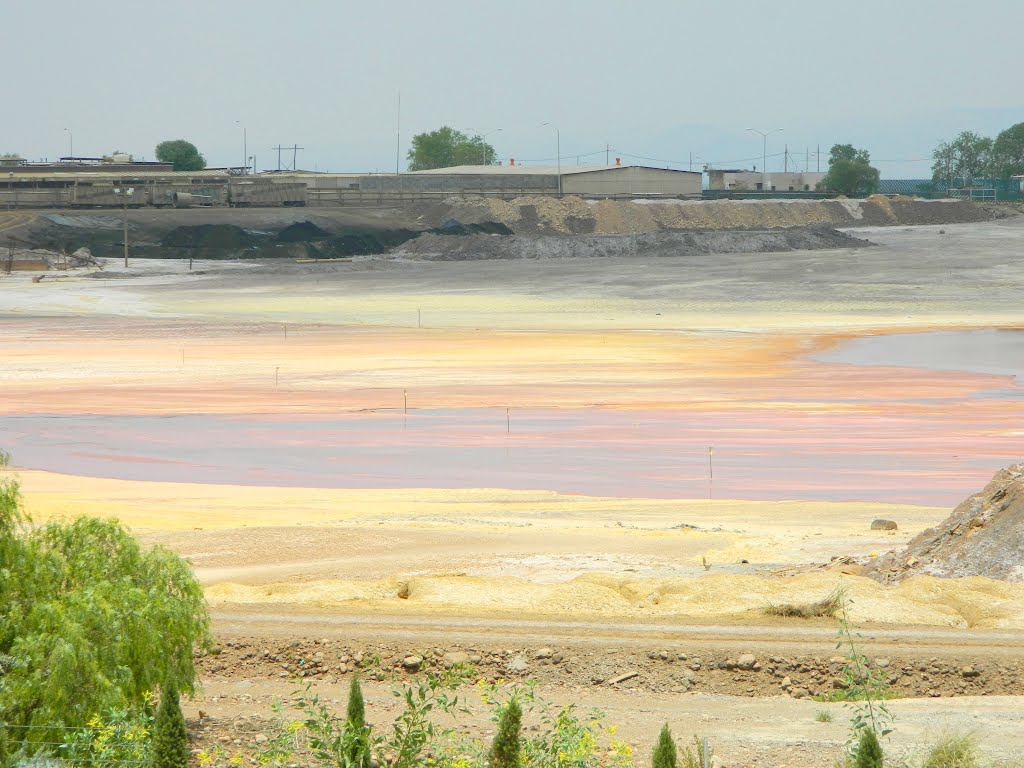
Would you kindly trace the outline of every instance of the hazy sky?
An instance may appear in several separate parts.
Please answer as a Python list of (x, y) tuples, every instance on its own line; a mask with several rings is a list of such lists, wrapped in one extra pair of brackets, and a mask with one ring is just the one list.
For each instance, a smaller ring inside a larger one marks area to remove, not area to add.
[(896, 0), (739, 2), (520, 0), (516, 2), (265, 0), (4, 0), (4, 100), (0, 152), (17, 152), (33, 160), (67, 155), (71, 130), (76, 156), (95, 156), (119, 149), (151, 160), (156, 142), (185, 137), (197, 145), (212, 166), (243, 163), (243, 123), (259, 168), (277, 167), (276, 144), (300, 144), (299, 167), (336, 171), (394, 171), (398, 94), (401, 90), (401, 151), (403, 168), (410, 135), (445, 125), (488, 133), (501, 159), (552, 163), (555, 156), (555, 124), (560, 128), (562, 162), (604, 162), (606, 143), (623, 161), (686, 168), (693, 152), (695, 168), (707, 161), (719, 167), (761, 166), (762, 139), (745, 128), (784, 128), (768, 139), (769, 171), (781, 166), (784, 143), (802, 168), (806, 151), (844, 141), (867, 148), (886, 178), (930, 177), (929, 155), (937, 142), (967, 128), (989, 136), (1023, 119), (1024, 2), (1017, 0)]

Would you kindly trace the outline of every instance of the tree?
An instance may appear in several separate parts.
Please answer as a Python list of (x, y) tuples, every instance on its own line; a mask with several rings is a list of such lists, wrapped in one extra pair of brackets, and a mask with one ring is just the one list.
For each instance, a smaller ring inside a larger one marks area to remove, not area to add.
[(434, 131), (414, 136), (407, 157), (410, 171), (425, 170), (463, 165), (492, 165), (497, 162), (494, 148), (478, 135), (470, 136), (448, 126), (444, 126)]
[[(187, 562), (160, 546), (144, 552), (135, 538), (117, 522), (87, 518), (35, 527), (22, 511), (17, 481), (0, 479), (0, 722), (27, 729), (15, 731), (29, 752), (62, 739), (61, 727), (83, 727), (93, 715), (116, 708), (131, 711), (143, 710), (146, 698), (170, 674), (186, 692), (192, 692), (195, 675), (193, 647), (209, 645), (209, 622), (202, 591)], [(0, 742), (0, 764), (5, 748)]]
[(870, 156), (867, 150), (857, 149), (849, 144), (833, 145), (830, 151), (829, 169), (821, 184), (823, 188), (850, 196), (863, 196), (877, 191), (879, 180), (879, 171), (870, 165)]
[(1007, 179), (1015, 175), (1024, 175), (1024, 122), (1013, 125), (998, 134), (992, 147), (991, 157), (992, 175), (999, 178)]
[(192, 171), (201, 170), (206, 167), (206, 161), (193, 144), (183, 139), (164, 141), (157, 145), (155, 150), (156, 158), (161, 162), (172, 163), (174, 171)]
[(993, 143), (991, 139), (969, 131), (963, 131), (950, 142), (940, 143), (933, 153), (933, 182), (943, 182), (948, 186), (954, 186), (954, 180), (960, 180), (966, 186), (971, 185), (976, 177), (987, 175), (991, 171)]
[(668, 724), (665, 723), (659, 735), (658, 740), (654, 749), (652, 759), (652, 768), (677, 768), (677, 749), (669, 728)]
[(876, 733), (873, 728), (868, 727), (861, 730), (860, 736), (853, 754), (853, 762), (854, 768), (883, 768), (883, 752)]
[(487, 764), (489, 768), (519, 768), (522, 765), (520, 735), (522, 716), (522, 710), (521, 706), (516, 698), (512, 698), (502, 709), (499, 716), (497, 731), (494, 737), (488, 756)]
[(344, 765), (350, 768), (370, 768), (371, 760), (371, 747), (368, 729), (365, 718), (365, 704), (358, 675), (353, 675), (350, 686), (345, 727), (346, 732)]
[(173, 681), (169, 679), (163, 687), (153, 732), (152, 757), (152, 768), (188, 768), (189, 749), (187, 732), (183, 714), (180, 706), (179, 695)]

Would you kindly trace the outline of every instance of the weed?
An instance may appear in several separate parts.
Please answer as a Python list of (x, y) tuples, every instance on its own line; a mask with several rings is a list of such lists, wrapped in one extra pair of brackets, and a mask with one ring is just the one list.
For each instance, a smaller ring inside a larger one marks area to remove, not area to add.
[(979, 738), (975, 732), (950, 732), (943, 734), (927, 753), (922, 764), (922, 768), (977, 768), (981, 763), (981, 756), (979, 746)]
[(818, 722), (827, 723), (833, 721), (833, 714), (828, 710), (817, 710), (815, 716), (815, 720)]
[(843, 608), (847, 597), (845, 587), (840, 585), (823, 599), (815, 602), (803, 604), (770, 604), (764, 609), (766, 614), (773, 616), (801, 618), (836, 617)]

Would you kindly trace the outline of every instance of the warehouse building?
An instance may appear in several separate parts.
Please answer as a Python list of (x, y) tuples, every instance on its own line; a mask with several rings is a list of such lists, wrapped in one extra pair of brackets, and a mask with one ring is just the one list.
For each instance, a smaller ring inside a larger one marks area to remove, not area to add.
[(637, 165), (575, 166), (538, 166), (515, 165), (513, 161), (508, 165), (456, 166), (385, 177), (388, 181), (381, 184), (381, 177), (370, 177), (364, 181), (370, 188), (375, 182), (386, 191), (411, 191), (477, 194), (564, 194), (597, 197), (644, 196), (699, 197), (701, 193), (702, 173)]
[(809, 192), (815, 190), (826, 174), (821, 172), (792, 172), (788, 171), (766, 172), (738, 169), (707, 169), (708, 179), (708, 189), (713, 191), (726, 190), (736, 191), (795, 192)]

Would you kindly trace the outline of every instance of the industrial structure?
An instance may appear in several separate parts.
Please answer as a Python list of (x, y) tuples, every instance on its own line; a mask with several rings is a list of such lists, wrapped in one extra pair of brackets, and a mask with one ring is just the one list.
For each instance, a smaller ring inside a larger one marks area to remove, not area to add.
[(742, 169), (709, 169), (705, 170), (708, 175), (708, 189), (713, 191), (728, 190), (739, 192), (746, 191), (779, 192), (813, 192), (826, 174), (821, 172), (765, 172)]

